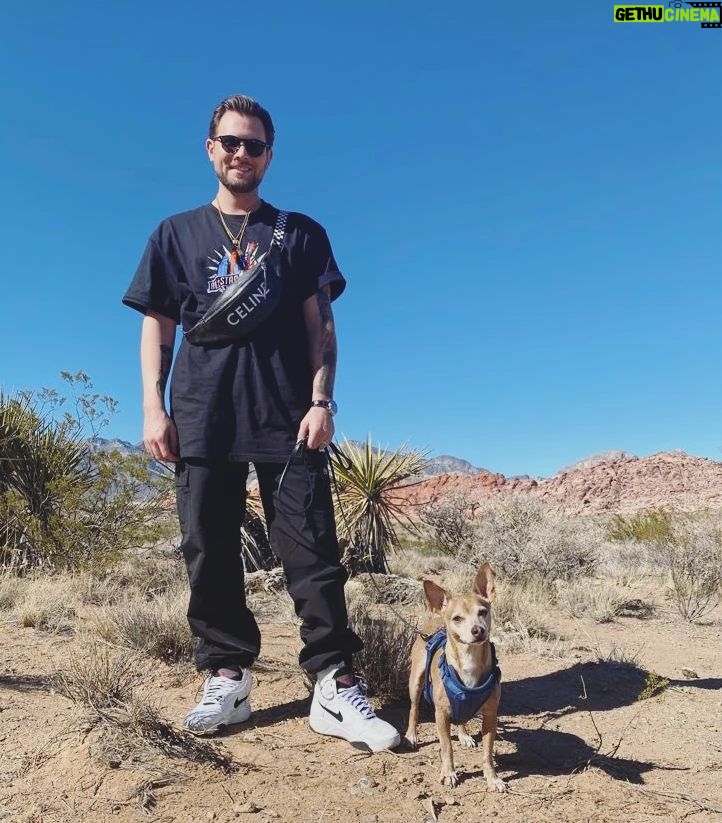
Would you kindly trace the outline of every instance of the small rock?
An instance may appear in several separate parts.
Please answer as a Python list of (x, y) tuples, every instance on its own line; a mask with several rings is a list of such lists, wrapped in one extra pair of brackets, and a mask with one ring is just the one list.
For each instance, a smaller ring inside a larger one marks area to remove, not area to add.
[(411, 789), (406, 793), (406, 798), (410, 800), (423, 800), (427, 796), (425, 792), (417, 789)]
[(460, 805), (459, 801), (455, 798), (451, 796), (445, 796), (442, 801), (445, 805), (449, 806), (453, 806)]
[(362, 788), (375, 788), (378, 784), (372, 776), (365, 775), (360, 778), (357, 785)]
[(250, 814), (258, 812), (262, 810), (256, 804), (251, 801), (249, 801), (242, 804), (239, 804), (233, 807), (234, 812), (237, 814)]
[(112, 769), (116, 769), (120, 768), (121, 764), (121, 760), (116, 758), (108, 760), (108, 767)]
[(686, 667), (681, 667), (681, 673), (685, 678), (690, 679), (698, 679), (699, 675), (693, 669)]
[(209, 811), (206, 816), (208, 820), (212, 821), (216, 819), (216, 813), (213, 811)]

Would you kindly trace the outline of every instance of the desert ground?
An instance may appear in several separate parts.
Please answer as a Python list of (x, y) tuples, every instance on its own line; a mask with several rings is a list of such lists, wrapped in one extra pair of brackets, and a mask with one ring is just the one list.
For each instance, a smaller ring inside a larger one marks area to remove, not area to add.
[[(182, 648), (184, 593), (177, 559), (159, 583), (152, 580), (153, 560), (143, 560), (145, 576), (132, 600), (130, 583), (117, 572), (101, 580), (83, 576), (1, 581), (0, 597), (0, 820), (21, 823), (259, 821), (356, 821), (360, 823), (503, 820), (508, 821), (688, 821), (695, 823), (722, 819), (722, 649), (719, 642), (722, 613), (718, 607), (695, 624), (683, 620), (667, 596), (660, 576), (628, 570), (614, 581), (618, 596), (615, 614), (601, 617), (592, 608), (566, 609), (539, 592), (523, 608), (499, 602), (495, 637), (503, 678), (500, 724), (496, 752), (499, 774), (509, 785), (506, 795), (489, 791), (481, 774), (481, 751), (453, 745), (461, 783), (453, 790), (438, 783), (438, 746), (431, 711), (421, 714), (420, 747), (368, 755), (342, 741), (318, 736), (308, 728), (309, 689), (297, 664), (298, 630), (288, 597), (263, 577), (250, 596), (263, 630), (263, 651), (255, 669), (251, 720), (203, 743), (180, 733), (183, 714), (196, 701), (202, 682)], [(410, 562), (396, 557), (393, 569), (409, 575), (398, 584), (409, 596), (385, 597), (369, 580), (349, 582), (349, 597), (366, 603), (383, 625), (398, 625), (398, 614), (415, 623), (424, 613), (417, 580), (429, 575), (443, 584), (461, 572), (447, 560), (416, 554)], [(398, 695), (371, 699), (379, 714), (404, 732), (409, 703)], [(134, 643), (118, 631), (134, 603), (155, 609), (138, 619), (155, 636)], [(385, 658), (384, 630), (374, 636), (369, 658)], [(602, 592), (609, 583), (603, 575), (585, 582), (584, 590)], [(398, 678), (402, 680), (406, 654), (394, 652)], [(161, 644), (161, 653), (148, 653), (154, 639)], [(473, 720), (470, 727), (478, 735), (481, 722)]]

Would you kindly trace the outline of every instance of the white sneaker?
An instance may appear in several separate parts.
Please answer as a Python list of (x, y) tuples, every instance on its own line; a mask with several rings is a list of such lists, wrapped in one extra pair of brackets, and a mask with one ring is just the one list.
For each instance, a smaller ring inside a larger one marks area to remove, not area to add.
[(342, 738), (350, 742), (355, 747), (375, 752), (396, 747), (400, 744), (400, 734), (393, 726), (377, 717), (367, 701), (364, 690), (358, 681), (350, 688), (338, 684), (334, 675), (342, 666), (335, 665), (319, 673), (315, 687), (310, 711), (309, 722), (311, 729), (318, 733)]
[(210, 675), (204, 683), (203, 697), (199, 704), (186, 715), (183, 725), (185, 729), (197, 735), (211, 734), (227, 726), (247, 721), (251, 715), (250, 694), (252, 682), (251, 672), (244, 670), (240, 681), (219, 675)]

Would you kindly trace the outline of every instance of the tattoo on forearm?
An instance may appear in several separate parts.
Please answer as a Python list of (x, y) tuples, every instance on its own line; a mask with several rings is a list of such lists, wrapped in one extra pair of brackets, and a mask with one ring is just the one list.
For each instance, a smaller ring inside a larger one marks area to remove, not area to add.
[(318, 303), (320, 311), (319, 355), (319, 365), (314, 378), (314, 391), (333, 398), (333, 391), (335, 380), (337, 353), (335, 330), (330, 298), (325, 291), (319, 291), (318, 296)]
[(165, 395), (165, 390), (170, 372), (173, 354), (173, 349), (169, 346), (161, 344), (160, 347), (161, 359), (159, 376), (156, 384), (161, 400)]

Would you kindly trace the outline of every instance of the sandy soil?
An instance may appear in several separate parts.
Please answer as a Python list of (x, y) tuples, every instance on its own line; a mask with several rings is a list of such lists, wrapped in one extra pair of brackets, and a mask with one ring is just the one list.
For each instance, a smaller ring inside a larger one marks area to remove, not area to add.
[[(234, 773), (163, 756), (112, 759), (102, 741), (108, 730), (92, 724), (76, 705), (50, 688), (47, 678), (71, 658), (85, 654), (88, 646), (78, 635), (52, 635), (6, 622), (0, 628), (0, 820), (21, 823), (54, 823), (62, 821), (267, 821), (449, 821), (629, 821), (709, 821), (722, 819), (722, 678), (719, 613), (705, 626), (689, 626), (665, 606), (650, 620), (624, 618), (602, 626), (587, 620), (567, 620), (561, 627), (566, 640), (554, 648), (554, 656), (499, 653), (503, 674), (502, 712), (497, 754), (500, 775), (510, 783), (507, 795), (489, 792), (481, 776), (480, 751), (454, 747), (461, 783), (455, 790), (439, 786), (437, 744), (431, 714), (423, 715), (420, 749), (365, 755), (343, 742), (316, 736), (307, 726), (308, 692), (295, 660), (299, 643), (294, 625), (264, 623), (264, 651), (252, 697), (254, 713), (249, 723), (219, 737), (218, 744), (238, 765)], [(157, 704), (166, 718), (178, 724), (198, 693), (200, 678), (187, 668), (145, 662), (143, 697)], [(649, 670), (670, 679), (670, 686), (655, 698), (638, 700)], [(404, 730), (406, 705), (377, 705), (380, 715)], [(692, 669), (699, 676), (685, 679), (681, 668)], [(608, 657), (628, 659), (623, 666)]]

